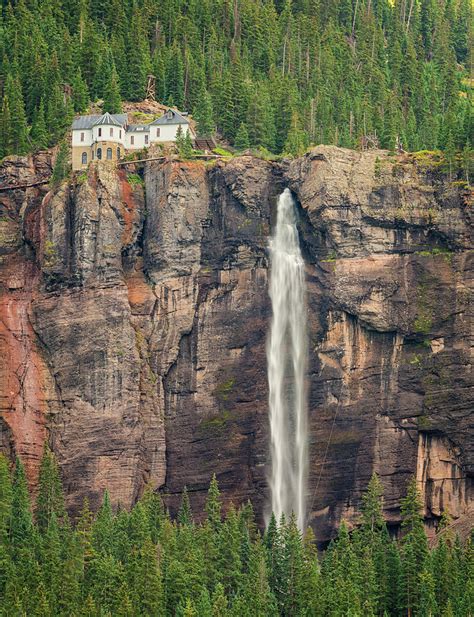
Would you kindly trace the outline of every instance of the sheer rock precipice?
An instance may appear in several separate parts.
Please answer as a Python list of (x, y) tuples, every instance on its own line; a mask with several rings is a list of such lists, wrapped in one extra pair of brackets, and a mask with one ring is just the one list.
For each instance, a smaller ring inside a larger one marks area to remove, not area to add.
[[(474, 456), (469, 297), (472, 268), (470, 205), (466, 189), (435, 170), (425, 169), (416, 159), (380, 151), (358, 152), (322, 146), (294, 161), (270, 162), (247, 156), (211, 165), (193, 162), (148, 162), (140, 179), (99, 163), (54, 190), (38, 187), (0, 192), (0, 378), (0, 445), (12, 458), (16, 453), (26, 461), (30, 482), (34, 485), (44, 440), (48, 438), (59, 459), (70, 511), (77, 511), (86, 495), (96, 507), (106, 487), (115, 503), (130, 506), (148, 482), (161, 491), (173, 511), (186, 484), (196, 511), (201, 511), (211, 474), (216, 472), (226, 505), (251, 499), (261, 521), (267, 501), (268, 420), (265, 344), (269, 318), (267, 241), (274, 220), (276, 197), (288, 185), (298, 202), (300, 236), (307, 265), (310, 356), (308, 375), (311, 468), (308, 495), (309, 518), (320, 541), (328, 540), (342, 516), (355, 524), (360, 497), (373, 471), (379, 472), (385, 488), (385, 510), (391, 524), (398, 525), (400, 498), (410, 475), (417, 474), (424, 497), (428, 525), (446, 508), (455, 517), (465, 516), (472, 504)], [(10, 158), (0, 166), (0, 185), (36, 177), (51, 165), (46, 155), (33, 158)]]

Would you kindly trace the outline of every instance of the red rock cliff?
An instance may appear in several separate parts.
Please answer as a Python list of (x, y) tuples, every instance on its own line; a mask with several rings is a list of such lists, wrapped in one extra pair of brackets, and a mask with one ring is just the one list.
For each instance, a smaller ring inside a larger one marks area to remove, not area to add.
[[(469, 333), (470, 223), (465, 189), (418, 169), (411, 158), (394, 158), (383, 152), (361, 153), (321, 146), (299, 160), (276, 164), (245, 156), (210, 168), (200, 163), (147, 163), (143, 185), (102, 163), (52, 192), (37, 187), (0, 193), (0, 341), (2, 357), (0, 403), (0, 444), (12, 457), (16, 452), (27, 464), (30, 481), (34, 485), (43, 442), (48, 437), (59, 459), (70, 509), (76, 512), (86, 494), (96, 506), (105, 487), (117, 504), (131, 505), (148, 481), (164, 493), (172, 510), (186, 484), (194, 507), (201, 510), (211, 474), (216, 471), (226, 502), (252, 499), (260, 518), (265, 507), (268, 441), (265, 342), (269, 319), (267, 239), (274, 219), (276, 198), (284, 186), (290, 186), (298, 203), (300, 235), (305, 254), (309, 292), (311, 461), (309, 497), (312, 523), (320, 540), (329, 538), (342, 515), (355, 521), (360, 496), (375, 469), (385, 485), (385, 512), (395, 525), (399, 520), (399, 504), (408, 476), (416, 472), (424, 494), (427, 520), (432, 522), (446, 506), (453, 516), (465, 516), (471, 505), (474, 462)], [(35, 177), (50, 162), (38, 159), (8, 159), (0, 169), (0, 184)]]

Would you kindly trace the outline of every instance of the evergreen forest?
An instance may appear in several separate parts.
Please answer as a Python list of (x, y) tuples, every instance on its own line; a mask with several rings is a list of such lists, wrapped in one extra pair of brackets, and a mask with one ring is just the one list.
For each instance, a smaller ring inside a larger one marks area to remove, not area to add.
[(437, 544), (431, 549), (424, 531), (420, 497), (413, 479), (401, 504), (402, 524), (398, 539), (390, 536), (382, 515), (382, 487), (374, 474), (362, 501), (359, 527), (351, 532), (343, 521), (337, 537), (320, 557), (317, 552), (311, 530), (302, 537), (293, 519), (277, 521), (272, 518), (263, 536), (257, 528), (250, 503), (238, 509), (232, 507), (223, 515), (216, 477), (212, 478), (201, 523), (194, 522), (189, 496), (185, 490), (176, 520), (171, 519), (159, 495), (148, 489), (130, 512), (122, 509), (114, 511), (106, 491), (97, 514), (92, 513), (86, 501), (74, 525), (66, 513), (58, 466), (49, 448), (44, 449), (33, 516), (24, 468), (18, 459), (12, 471), (7, 458), (0, 454), (0, 616), (5, 617), (65, 616), (72, 617), (152, 617), (385, 617), (389, 616), (434, 617), (467, 617), (474, 614), (474, 549), (472, 538), (463, 544), (451, 531), (447, 514), (440, 519)]
[(0, 156), (25, 153), (55, 145), (65, 134), (75, 113), (86, 113), (91, 102), (101, 101), (103, 111), (120, 112), (121, 101), (140, 101), (145, 97), (148, 75), (156, 76), (156, 100), (192, 113), (202, 135), (215, 133), (238, 149), (260, 147), (274, 153), (299, 153), (312, 144), (332, 144), (353, 148), (370, 145), (391, 149), (470, 151), (472, 133), (472, 80), (469, 75), (472, 44), (472, 0), (109, 0), (2, 0), (0, 19)]

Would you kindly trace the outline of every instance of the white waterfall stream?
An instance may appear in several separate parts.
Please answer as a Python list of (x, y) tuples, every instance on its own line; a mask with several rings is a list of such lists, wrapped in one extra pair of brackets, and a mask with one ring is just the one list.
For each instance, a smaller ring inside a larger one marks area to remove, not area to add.
[(270, 295), (273, 314), (267, 348), (271, 450), (271, 468), (270, 485), (272, 510), (278, 521), (283, 513), (287, 517), (294, 512), (300, 530), (304, 532), (306, 521), (306, 491), (308, 460), (307, 405), (305, 378), (307, 359), (307, 336), (304, 263), (301, 252), (296, 224), (295, 205), (289, 189), (285, 189), (279, 197), (276, 226), (270, 242)]

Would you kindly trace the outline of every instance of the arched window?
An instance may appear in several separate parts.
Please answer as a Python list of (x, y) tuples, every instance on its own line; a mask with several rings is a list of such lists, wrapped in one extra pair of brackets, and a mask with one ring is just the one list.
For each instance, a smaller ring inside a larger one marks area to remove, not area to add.
[(86, 165), (87, 163), (87, 152), (83, 152), (82, 155), (82, 165)]
[(112, 160), (112, 148), (107, 148), (107, 151), (106, 156), (107, 160)]
[(96, 154), (97, 152), (97, 159), (100, 160), (101, 160), (102, 156), (102, 149), (100, 148), (98, 148)]
[(121, 151), (120, 148), (117, 148), (117, 159), (119, 159), (121, 155)]

